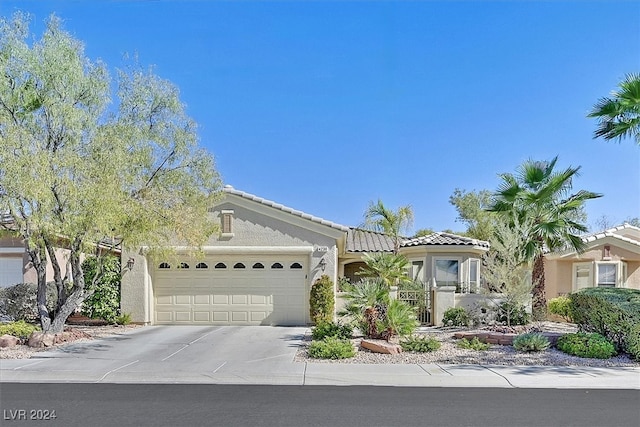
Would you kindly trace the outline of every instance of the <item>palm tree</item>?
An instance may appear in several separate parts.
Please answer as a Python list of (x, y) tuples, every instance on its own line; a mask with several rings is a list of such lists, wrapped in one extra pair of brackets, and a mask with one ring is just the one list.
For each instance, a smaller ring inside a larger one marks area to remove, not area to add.
[(619, 85), (619, 89), (612, 92), (611, 98), (607, 97), (601, 98), (587, 117), (598, 119), (598, 127), (594, 133), (594, 137), (602, 137), (606, 140), (616, 140), (621, 141), (623, 138), (630, 137), (634, 138), (636, 143), (640, 146), (640, 74), (636, 73), (627, 74), (623, 81)]
[(568, 247), (580, 252), (584, 249), (584, 243), (578, 234), (588, 232), (587, 226), (580, 221), (583, 213), (583, 205), (586, 200), (602, 197), (600, 194), (582, 190), (570, 195), (573, 178), (577, 176), (580, 168), (570, 167), (560, 172), (553, 171), (557, 161), (556, 157), (549, 161), (525, 161), (517, 170), (515, 175), (508, 173), (501, 174), (502, 184), (492, 196), (492, 203), (488, 210), (505, 214), (510, 224), (529, 224), (522, 249), (525, 261), (533, 261), (532, 281), (533, 289), (533, 304), (534, 316), (540, 318), (546, 311), (544, 256), (546, 250), (552, 251)]
[(413, 224), (413, 211), (410, 205), (402, 206), (396, 211), (387, 208), (380, 199), (375, 203), (371, 202), (364, 214), (365, 220), (363, 228), (380, 232), (387, 234), (394, 240), (394, 252), (396, 255), (399, 251), (403, 231), (407, 231)]
[(366, 267), (361, 267), (360, 271), (356, 272), (357, 275), (380, 278), (388, 287), (402, 283), (410, 282), (411, 278), (406, 274), (409, 267), (409, 261), (403, 255), (397, 254), (385, 253), (384, 252), (372, 254), (364, 254), (363, 259)]

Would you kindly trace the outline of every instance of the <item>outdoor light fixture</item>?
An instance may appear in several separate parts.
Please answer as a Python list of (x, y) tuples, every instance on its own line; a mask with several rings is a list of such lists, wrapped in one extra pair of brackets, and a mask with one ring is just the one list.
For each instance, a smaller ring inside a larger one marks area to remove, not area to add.
[(126, 264), (126, 268), (130, 271), (131, 271), (135, 263), (135, 259), (132, 257), (131, 257), (127, 260)]
[(327, 264), (323, 256), (319, 262), (318, 266), (319, 266), (324, 273), (326, 266), (326, 264)]

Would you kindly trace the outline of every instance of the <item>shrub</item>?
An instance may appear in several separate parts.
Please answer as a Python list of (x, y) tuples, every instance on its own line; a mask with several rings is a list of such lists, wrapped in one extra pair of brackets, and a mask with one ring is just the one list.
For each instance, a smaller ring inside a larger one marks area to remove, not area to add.
[(634, 325), (631, 329), (626, 337), (625, 348), (624, 350), (634, 359), (640, 361), (640, 325)]
[(330, 322), (333, 320), (335, 304), (334, 289), (333, 283), (328, 275), (323, 275), (315, 281), (310, 291), (310, 313), (311, 321), (317, 324), (325, 322)]
[(22, 320), (14, 322), (0, 325), (0, 335), (8, 334), (19, 338), (24, 339), (28, 338), (33, 332), (40, 330), (40, 328), (32, 324), (30, 324)]
[(331, 322), (323, 322), (318, 324), (313, 328), (312, 333), (312, 338), (315, 340), (321, 340), (330, 337), (334, 337), (340, 339), (347, 339), (351, 338), (353, 331), (352, 326)]
[(586, 358), (590, 358), (607, 359), (616, 354), (615, 346), (603, 336), (597, 333), (589, 333), (579, 332), (562, 335), (558, 340), (556, 345), (558, 349), (568, 354)]
[(388, 339), (394, 336), (404, 336), (412, 334), (419, 325), (416, 316), (414, 308), (405, 302), (393, 298), (388, 304), (385, 315), (382, 321), (380, 321), (379, 329), (383, 331), (383, 336)]
[(445, 326), (469, 326), (470, 320), (471, 320), (469, 315), (465, 308), (461, 307), (449, 307), (444, 313), (443, 318), (443, 322)]
[(637, 350), (629, 347), (629, 339), (632, 346), (637, 338), (637, 332), (640, 325), (640, 290), (621, 288), (588, 288), (578, 292), (570, 294), (571, 310), (573, 321), (578, 324), (579, 330), (583, 332), (595, 332), (604, 336), (615, 345), (617, 350), (623, 350), (631, 355), (638, 354)]
[(334, 337), (330, 337), (319, 341), (314, 341), (310, 344), (308, 352), (311, 357), (325, 359), (343, 359), (352, 357), (356, 354), (356, 350), (350, 340), (336, 338)]
[[(82, 310), (83, 314), (93, 319), (103, 319), (110, 323), (115, 323), (117, 318), (120, 314), (120, 291), (121, 273), (120, 260), (116, 257), (110, 256), (106, 256), (100, 259), (93, 257), (89, 257), (82, 263), (82, 267), (84, 274), (85, 286), (88, 292), (93, 292), (83, 303)], [(101, 267), (101, 276), (94, 285), (93, 280)]]
[(572, 321), (571, 310), (571, 301), (569, 297), (565, 296), (558, 296), (560, 297), (553, 298), (548, 301), (548, 312), (559, 316), (563, 318), (568, 321)]
[(432, 352), (437, 350), (441, 347), (441, 343), (436, 339), (432, 337), (413, 335), (400, 341), (400, 344), (403, 350), (408, 351), (425, 353), (423, 352)]
[[(5, 317), (11, 320), (17, 321), (22, 320), (26, 322), (36, 322), (39, 318), (37, 307), (37, 285), (30, 283), (22, 283), (6, 288), (0, 289), (0, 317)], [(51, 282), (47, 284), (47, 309), (50, 313), (55, 309), (57, 300), (57, 291), (54, 283)]]
[(457, 345), (459, 348), (479, 351), (486, 350), (490, 348), (490, 344), (481, 342), (477, 337), (474, 337), (470, 340), (466, 338), (462, 338)]
[(513, 341), (513, 346), (516, 350), (520, 351), (529, 352), (533, 352), (544, 351), (550, 347), (550, 343), (549, 339), (545, 336), (541, 334), (537, 333), (527, 333), (516, 336)]
[(497, 319), (498, 321), (510, 326), (515, 325), (526, 325), (530, 319), (530, 315), (526, 311), (526, 309), (524, 305), (512, 302), (506, 301), (501, 303), (498, 307), (498, 315)]
[(124, 313), (116, 317), (115, 322), (116, 324), (121, 325), (127, 325), (131, 323), (131, 314), (129, 313)]
[(344, 310), (338, 314), (351, 318), (360, 331), (367, 337), (379, 337), (378, 326), (379, 321), (384, 320), (389, 302), (389, 292), (387, 286), (382, 280), (373, 278), (365, 278), (364, 280), (354, 283), (346, 283), (344, 290), (345, 292), (344, 297), (347, 303)]

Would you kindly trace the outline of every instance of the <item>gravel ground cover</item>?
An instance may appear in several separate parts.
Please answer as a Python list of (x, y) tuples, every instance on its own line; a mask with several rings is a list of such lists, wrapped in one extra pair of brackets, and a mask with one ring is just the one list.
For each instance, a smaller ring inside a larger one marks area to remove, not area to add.
[[(419, 334), (434, 337), (443, 344), (439, 350), (429, 353), (420, 353), (406, 352), (396, 355), (374, 353), (368, 350), (360, 348), (361, 337), (352, 339), (353, 344), (359, 349), (353, 358), (338, 360), (316, 359), (310, 357), (308, 353), (308, 347), (311, 341), (310, 332), (305, 338), (295, 357), (296, 362), (323, 363), (362, 364), (463, 364), (525, 366), (579, 366), (602, 367), (640, 367), (640, 362), (635, 361), (624, 355), (614, 357), (606, 360), (583, 358), (569, 355), (553, 348), (540, 352), (519, 352), (511, 346), (493, 345), (486, 351), (479, 351), (463, 349), (457, 347), (458, 340), (453, 337), (454, 333), (465, 329), (455, 328), (443, 328), (429, 327), (420, 329)], [(535, 325), (537, 329), (550, 332), (558, 332), (567, 333), (577, 331), (575, 325), (550, 322), (542, 322)]]
[(124, 334), (133, 329), (140, 327), (139, 325), (116, 325), (94, 326), (74, 325), (65, 327), (65, 342), (57, 344), (53, 347), (39, 349), (30, 347), (26, 345), (20, 345), (10, 348), (0, 348), (0, 359), (23, 359), (30, 358), (35, 354), (42, 351), (47, 351), (53, 348), (63, 346), (72, 343), (84, 342), (99, 338)]

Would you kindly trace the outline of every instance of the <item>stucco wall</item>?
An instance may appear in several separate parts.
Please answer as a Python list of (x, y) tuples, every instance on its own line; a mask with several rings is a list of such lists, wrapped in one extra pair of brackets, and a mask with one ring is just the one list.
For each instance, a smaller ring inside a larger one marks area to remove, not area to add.
[[(341, 231), (270, 208), (256, 204), (256, 210), (248, 208), (241, 199), (239, 204), (228, 200), (218, 205), (210, 214), (214, 220), (219, 221), (221, 211), (233, 211), (232, 235), (214, 234), (205, 244), (205, 253), (214, 254), (229, 252), (241, 254), (242, 248), (249, 248), (253, 251), (286, 251), (288, 247), (297, 248), (309, 247), (309, 273), (304, 284), (308, 302), (309, 290), (314, 281), (325, 273), (335, 282), (337, 278), (337, 267), (338, 259), (337, 236), (342, 235)], [(137, 250), (122, 253), (123, 265), (131, 256), (135, 261), (134, 268), (122, 277), (122, 311), (131, 314), (134, 322), (148, 323), (153, 321), (153, 263)], [(325, 265), (323, 270), (320, 264), (322, 259)], [(176, 246), (181, 246), (180, 242), (176, 242)]]

